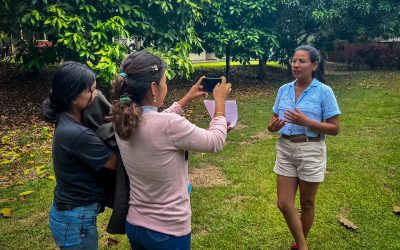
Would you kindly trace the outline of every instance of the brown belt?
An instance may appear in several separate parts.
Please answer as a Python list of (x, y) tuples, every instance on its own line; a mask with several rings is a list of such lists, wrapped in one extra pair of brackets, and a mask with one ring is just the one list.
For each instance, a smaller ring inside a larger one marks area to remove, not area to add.
[(282, 134), (281, 137), (284, 139), (288, 140), (292, 142), (298, 143), (299, 142), (318, 142), (320, 141), (320, 137), (308, 137), (304, 135), (294, 135), (290, 136)]

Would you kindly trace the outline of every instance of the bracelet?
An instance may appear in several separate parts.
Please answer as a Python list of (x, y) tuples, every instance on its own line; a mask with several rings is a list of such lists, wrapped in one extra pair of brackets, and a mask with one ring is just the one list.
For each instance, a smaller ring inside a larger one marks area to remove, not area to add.
[(216, 112), (214, 116), (214, 117), (221, 116), (225, 116), (225, 113), (223, 112)]

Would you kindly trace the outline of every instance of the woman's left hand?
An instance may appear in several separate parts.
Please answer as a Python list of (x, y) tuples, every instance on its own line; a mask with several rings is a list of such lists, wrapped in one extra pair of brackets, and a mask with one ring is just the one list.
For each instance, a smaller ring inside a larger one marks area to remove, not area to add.
[(183, 107), (187, 105), (187, 104), (196, 99), (202, 97), (207, 97), (208, 95), (208, 93), (203, 91), (203, 83), (204, 76), (202, 77), (200, 77), (198, 81), (194, 84), (185, 96), (178, 102), (182, 108)]
[(307, 126), (309, 119), (307, 116), (296, 107), (294, 107), (294, 111), (290, 110), (288, 110), (284, 113), (285, 121), (291, 123), (301, 126)]
[(235, 128), (230, 126), (231, 124), (232, 123), (228, 121), (227, 124), (227, 132), (229, 132)]

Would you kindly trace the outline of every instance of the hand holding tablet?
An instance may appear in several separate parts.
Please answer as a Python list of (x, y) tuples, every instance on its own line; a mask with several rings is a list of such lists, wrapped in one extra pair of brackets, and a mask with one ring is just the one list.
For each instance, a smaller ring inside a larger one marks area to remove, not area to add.
[[(238, 120), (238, 113), (236, 100), (226, 100), (225, 105), (225, 116), (228, 122), (230, 123), (229, 128), (233, 128), (235, 127)], [(213, 100), (204, 100), (204, 103), (207, 110), (211, 117), (212, 118), (214, 117), (215, 111), (215, 101)]]

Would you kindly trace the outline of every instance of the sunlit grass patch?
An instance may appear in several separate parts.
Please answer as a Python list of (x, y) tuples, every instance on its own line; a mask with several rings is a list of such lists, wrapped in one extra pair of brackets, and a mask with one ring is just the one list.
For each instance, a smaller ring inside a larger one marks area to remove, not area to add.
[(44, 177), (49, 176), (52, 171), (50, 161), (51, 163), (51, 144), (53, 136), (53, 128), (46, 126), (45, 127), (33, 125), (32, 127), (23, 129), (18, 129), (10, 131), (4, 131), (0, 132), (1, 147), (0, 148), (0, 188), (3, 188), (13, 184)]

